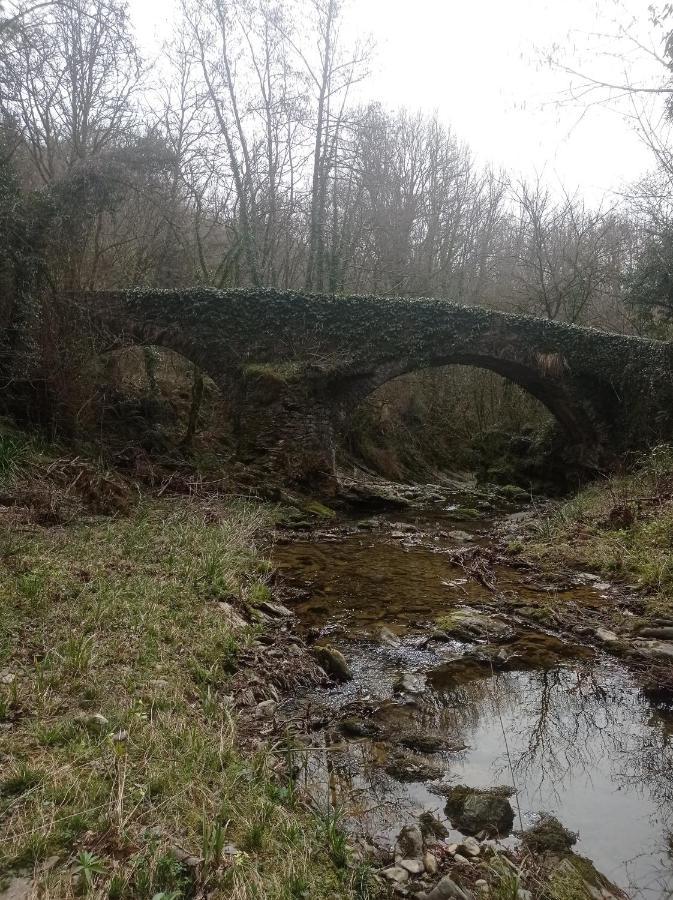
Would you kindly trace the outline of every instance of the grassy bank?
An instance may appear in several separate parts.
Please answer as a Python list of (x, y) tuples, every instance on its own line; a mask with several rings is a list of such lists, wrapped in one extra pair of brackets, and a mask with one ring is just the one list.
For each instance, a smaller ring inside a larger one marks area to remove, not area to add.
[[(630, 470), (596, 481), (573, 497), (536, 517), (523, 545), (527, 554), (544, 561), (579, 566), (640, 588), (647, 599), (647, 613), (673, 615), (673, 447), (660, 445), (636, 461)], [(523, 546), (516, 542), (516, 550)]]
[(22, 875), (33, 880), (33, 889), (48, 897), (176, 898), (207, 895), (241, 898), (355, 897), (364, 874), (350, 867), (345, 842), (333, 819), (310, 806), (293, 783), (282, 747), (239, 748), (234, 691), (241, 657), (261, 629), (222, 612), (235, 607), (240, 611), (268, 595), (266, 561), (256, 547), (265, 524), (265, 511), (238, 503), (173, 500), (140, 502), (127, 515), (112, 517), (81, 515), (68, 523), (43, 527), (11, 505), (1, 507), (0, 538), (0, 725), (2, 736), (0, 791), (0, 880)]

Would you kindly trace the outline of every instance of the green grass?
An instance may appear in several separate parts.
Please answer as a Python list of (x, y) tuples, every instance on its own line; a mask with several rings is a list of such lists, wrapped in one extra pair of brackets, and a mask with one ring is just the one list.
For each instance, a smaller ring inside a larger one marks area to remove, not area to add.
[(257, 634), (253, 627), (234, 631), (218, 607), (218, 600), (236, 601), (242, 609), (268, 594), (268, 564), (256, 548), (258, 532), (265, 527), (265, 513), (252, 506), (175, 501), (141, 503), (130, 517), (88, 519), (65, 527), (28, 527), (0, 539), (0, 671), (15, 674), (14, 684), (0, 685), (3, 768), (0, 784), (0, 874), (34, 870), (41, 891), (53, 900), (78, 896), (174, 900), (204, 894), (249, 900), (356, 896), (356, 872), (349, 867), (337, 827), (330, 830), (295, 789), (288, 789), (282, 754), (266, 747), (251, 755), (237, 745), (237, 719), (229, 692), (241, 651)]
[(517, 542), (517, 549), (552, 562), (569, 562), (616, 579), (639, 585), (648, 592), (650, 611), (673, 612), (673, 448), (666, 445), (654, 448), (650, 453), (639, 458), (633, 470), (595, 482), (564, 503), (556, 507), (551, 514), (538, 519), (534, 535), (524, 544)]

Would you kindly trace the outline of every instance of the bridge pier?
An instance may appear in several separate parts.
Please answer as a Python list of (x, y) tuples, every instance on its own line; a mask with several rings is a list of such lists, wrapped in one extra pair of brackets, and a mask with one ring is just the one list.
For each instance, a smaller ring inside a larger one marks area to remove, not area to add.
[(259, 465), (285, 480), (329, 494), (335, 493), (337, 487), (335, 453), (335, 439), (333, 415), (328, 404), (319, 401), (309, 382), (288, 383), (273, 372), (255, 371), (244, 376), (236, 387), (234, 403), (235, 415), (234, 427), (238, 457), (243, 461)]

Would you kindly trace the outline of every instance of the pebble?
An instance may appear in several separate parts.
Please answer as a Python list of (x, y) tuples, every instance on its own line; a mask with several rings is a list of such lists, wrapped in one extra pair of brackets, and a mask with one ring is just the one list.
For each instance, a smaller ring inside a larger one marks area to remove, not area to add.
[(619, 639), (618, 635), (613, 631), (602, 627), (598, 627), (595, 632), (596, 638), (602, 642), (607, 643), (613, 643), (618, 641)]
[(448, 537), (455, 541), (462, 542), (472, 542), (474, 539), (473, 535), (461, 530), (453, 530), (448, 532)]
[(217, 603), (217, 610), (225, 616), (231, 626), (238, 629), (242, 629), (246, 627), (247, 624), (245, 620), (234, 608), (231, 604), (225, 601), (221, 601)]
[(86, 718), (86, 724), (95, 727), (104, 728), (109, 725), (109, 720), (105, 716), (100, 713), (94, 713)]
[(270, 699), (258, 703), (255, 708), (255, 718), (263, 718), (270, 719), (274, 716), (277, 706), (276, 701)]
[(256, 606), (268, 615), (278, 618), (289, 618), (293, 616), (293, 613), (286, 607), (280, 603), (268, 601), (262, 601)]
[(382, 870), (382, 874), (387, 880), (401, 884), (406, 883), (409, 879), (409, 872), (400, 866), (396, 865)]
[(397, 838), (395, 846), (395, 859), (397, 863), (400, 859), (408, 860), (413, 859), (418, 860), (422, 860), (423, 854), (423, 837), (420, 828), (415, 825), (410, 825), (402, 828)]
[(324, 670), (336, 680), (343, 682), (352, 680), (353, 674), (343, 654), (338, 650), (332, 647), (326, 646), (318, 646), (313, 648), (313, 654), (319, 664)]
[(0, 683), (4, 685), (9, 685), (13, 684), (16, 680), (16, 676), (14, 673), (6, 672), (0, 675)]
[(438, 863), (436, 858), (434, 854), (427, 850), (423, 858), (423, 862), (426, 872), (431, 876), (436, 874), (438, 869)]
[(488, 883), (485, 879), (479, 879), (475, 881), (474, 886), (477, 891), (483, 895), (488, 895), (490, 890)]
[(454, 861), (460, 865), (464, 865), (469, 866), (471, 865), (471, 861), (461, 854), (457, 852), (454, 856)]
[(423, 861), (420, 859), (400, 859), (397, 864), (413, 875), (419, 875), (423, 873), (425, 867)]
[(422, 900), (470, 900), (469, 895), (461, 888), (448, 876), (444, 876), (428, 893), (421, 893), (416, 896)]
[(396, 678), (394, 685), (394, 691), (402, 693), (423, 693), (425, 686), (425, 682), (423, 677), (409, 672), (403, 672)]
[(383, 626), (380, 631), (379, 637), (381, 643), (390, 647), (399, 647), (401, 642), (399, 638), (387, 626)]
[(480, 855), (481, 849), (478, 841), (473, 837), (468, 837), (461, 843), (460, 849), (469, 856), (476, 857)]

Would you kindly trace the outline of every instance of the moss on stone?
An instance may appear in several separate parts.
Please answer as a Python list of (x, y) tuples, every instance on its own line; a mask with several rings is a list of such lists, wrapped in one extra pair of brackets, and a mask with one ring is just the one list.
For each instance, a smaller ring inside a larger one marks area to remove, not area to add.
[(333, 519), (336, 515), (335, 511), (316, 500), (312, 500), (304, 504), (303, 509), (312, 515), (325, 519)]

